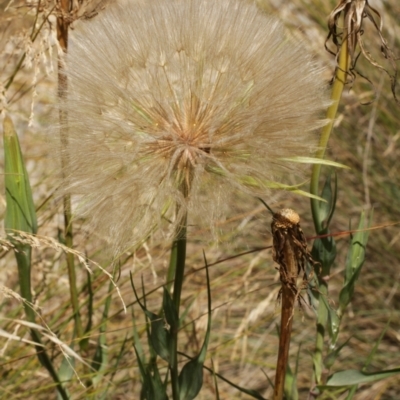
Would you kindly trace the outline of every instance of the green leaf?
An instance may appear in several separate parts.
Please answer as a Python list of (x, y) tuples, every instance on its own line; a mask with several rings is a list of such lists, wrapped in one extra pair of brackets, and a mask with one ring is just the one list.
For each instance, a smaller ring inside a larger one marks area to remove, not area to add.
[[(390, 320), (388, 322), (377, 341), (375, 343), (362, 369), (361, 373), (366, 373), (366, 369), (371, 362), (377, 350), (380, 343), (388, 328), (389, 328)], [(357, 384), (350, 386), (346, 400), (352, 400), (358, 388), (358, 384)]]
[(339, 346), (338, 346), (332, 351), (328, 354), (325, 360), (325, 367), (329, 370), (333, 365), (335, 361), (339, 355), (341, 350), (347, 345), (351, 338), (350, 336), (344, 343)]
[(7, 115), (3, 122), (4, 132), (3, 136), (4, 140), (5, 171), (6, 204), (7, 203), (5, 219), (5, 228), (7, 232), (14, 231), (21, 231), (35, 234), (37, 231), (37, 225), (36, 214), (34, 205), (28, 176), (23, 159), (22, 153), (20, 147), (18, 138), (11, 119)]
[(328, 319), (327, 323), (328, 331), (330, 337), (333, 343), (336, 343), (336, 339), (339, 332), (340, 324), (340, 319), (335, 309), (332, 308), (332, 307), (324, 296), (321, 296), (320, 299), (324, 304), (327, 310), (328, 314)]
[(136, 324), (136, 319), (133, 312), (133, 306), (132, 308), (132, 316), (133, 336), (133, 345), (137, 354), (137, 356), (141, 361), (144, 365), (146, 362), (146, 358), (145, 353), (142, 346)]
[[(140, 398), (142, 400), (168, 400), (168, 397), (166, 393), (166, 388), (164, 384), (163, 384), (157, 371), (152, 376), (152, 368), (147, 369), (142, 361), (135, 345), (133, 345), (136, 355), (137, 359), (140, 373), (142, 378), (142, 386)], [(153, 368), (157, 368), (156, 366)]]
[(336, 257), (336, 244), (334, 238), (330, 235), (329, 224), (335, 209), (337, 188), (336, 179), (334, 187), (333, 189), (330, 174), (325, 182), (321, 195), (324, 201), (319, 203), (318, 204), (318, 214), (319, 226), (324, 227), (321, 231), (317, 232), (320, 237), (315, 240), (313, 245), (312, 252), (313, 259), (319, 263), (323, 271), (316, 271), (317, 275), (328, 276), (330, 273), (330, 268)]
[(336, 244), (334, 238), (330, 235), (329, 224), (335, 209), (337, 188), (336, 181), (333, 189), (332, 187), (331, 176), (328, 176), (321, 194), (324, 201), (318, 204), (318, 218), (320, 222), (320, 225), (325, 227), (317, 234), (324, 237), (319, 237), (314, 242), (312, 250), (312, 255), (314, 260), (320, 263), (321, 271), (316, 271), (317, 273), (320, 272), (322, 276), (328, 276), (330, 273), (330, 269), (336, 257)]
[(389, 319), (384, 329), (381, 333), (378, 339), (375, 343), (369, 355), (368, 356), (363, 368), (363, 372), (369, 366), (372, 361), (373, 357), (374, 357), (377, 350), (384, 336), (389, 328), (391, 320)]
[(294, 373), (290, 367), (289, 362), (287, 365), (287, 369), (285, 379), (284, 388), (285, 398), (292, 400), (298, 400), (299, 396), (297, 386), (297, 381), (298, 367), (300, 356), (300, 350), (301, 346), (299, 346), (296, 359), (296, 367)]
[(309, 164), (318, 164), (327, 166), (331, 166), (339, 168), (347, 169), (351, 169), (351, 168), (343, 164), (339, 163), (329, 160), (317, 158), (309, 157), (303, 157), (297, 156), (299, 157), (280, 158), (280, 160), (293, 162)]
[(197, 395), (199, 393), (203, 383), (203, 366), (206, 356), (211, 329), (211, 293), (207, 261), (204, 253), (203, 253), (205, 264), (207, 288), (208, 300), (208, 320), (206, 334), (200, 353), (183, 367), (179, 376), (179, 400), (193, 400)]
[(146, 315), (150, 319), (151, 325), (150, 342), (153, 349), (157, 354), (159, 356), (165, 360), (170, 363), (171, 362), (170, 351), (170, 345), (171, 337), (170, 333), (165, 325), (164, 320), (159, 316), (149, 311), (145, 310)]
[(133, 347), (134, 349), (136, 354), (136, 358), (138, 363), (139, 371), (141, 375), (143, 381), (145, 381), (146, 377), (146, 372), (145, 363), (144, 363), (140, 354), (134, 342)]
[(94, 356), (92, 362), (92, 367), (95, 372), (95, 376), (91, 379), (95, 388), (102, 380), (106, 371), (108, 363), (108, 348), (106, 340), (106, 326), (108, 321), (108, 317), (112, 299), (112, 291), (114, 287), (112, 282), (110, 280), (108, 288), (108, 294), (105, 302), (100, 328), (100, 333), (98, 337), (97, 344)]
[[(361, 215), (358, 230), (352, 238), (350, 248), (347, 256), (345, 268), (345, 282), (339, 296), (339, 314), (342, 314), (352, 299), (354, 293), (355, 283), (360, 273), (365, 260), (365, 254), (369, 233), (369, 231), (364, 229), (370, 226), (365, 217), (364, 211)], [(372, 215), (370, 219), (372, 221)]]
[[(314, 194), (298, 189), (300, 187), (304, 184), (304, 182), (300, 184), (296, 185), (288, 185), (281, 182), (265, 180), (261, 181), (249, 175), (243, 175), (238, 178), (240, 183), (247, 186), (260, 188), (261, 187), (266, 187), (271, 189), (284, 190), (300, 195), (314, 199), (324, 201), (322, 198)], [(206, 169), (210, 172), (221, 176), (225, 176), (226, 174), (221, 168), (215, 167), (209, 167)]]
[(216, 400), (220, 400), (219, 390), (217, 377), (215, 373), (213, 360), (211, 358), (212, 368), (212, 374), (214, 383), (215, 391)]
[(329, 377), (327, 381), (326, 387), (349, 386), (368, 383), (387, 378), (396, 375), (400, 373), (400, 367), (395, 369), (380, 371), (373, 373), (367, 373), (357, 370), (352, 369), (338, 372)]
[(146, 307), (141, 303), (139, 299), (135, 288), (133, 282), (132, 275), (131, 277), (131, 284), (137, 301), (142, 310), (150, 321), (150, 333), (149, 338), (150, 344), (153, 350), (162, 358), (170, 364), (171, 364), (171, 354), (170, 352), (171, 336), (170, 332), (165, 325), (164, 319), (158, 315), (146, 309)]
[[(74, 373), (75, 362), (75, 358), (71, 357), (63, 357), (60, 367), (58, 375), (61, 381), (66, 382), (70, 381)], [(73, 350), (73, 346), (70, 346), (72, 350)]]
[[(33, 234), (37, 232), (37, 227), (36, 214), (27, 172), (24, 163), (19, 141), (11, 119), (7, 115), (3, 122), (4, 131), (3, 134), (4, 142), (5, 172), (6, 208), (5, 220), (4, 225), (9, 238), (13, 243), (15, 247), (15, 255), (17, 260), (20, 288), (21, 294), (28, 302), (32, 302), (31, 285), (31, 247), (16, 239), (17, 231), (27, 232)], [(29, 305), (25, 304), (25, 311), (29, 321), (35, 322), (35, 315)]]
[(98, 395), (97, 400), (107, 400), (110, 396), (110, 395), (109, 391), (113, 383), (113, 379), (116, 373), (120, 370), (119, 366), (125, 354), (125, 347), (128, 342), (128, 334), (126, 334), (126, 335), (118, 353), (117, 354), (114, 364), (111, 368), (113, 372), (108, 380), (107, 384), (101, 388), (101, 393), (102, 394)]
[(329, 175), (325, 182), (322, 192), (321, 196), (326, 202), (319, 202), (319, 220), (323, 226), (328, 227), (334, 212), (337, 198), (337, 178), (336, 174), (334, 184), (332, 189), (331, 175)]
[[(4, 225), (10, 241), (12, 241), (15, 247), (15, 254), (17, 262), (21, 296), (28, 301), (24, 305), (25, 311), (28, 321), (35, 322), (35, 314), (29, 303), (32, 303), (31, 278), (31, 246), (15, 239), (19, 231), (34, 234), (37, 232), (37, 222), (35, 208), (33, 201), (31, 189), (20, 146), (17, 134), (12, 121), (10, 117), (5, 116), (3, 123), (4, 157), (5, 186), (6, 194), (6, 209)], [(49, 372), (57, 387), (58, 395), (65, 400), (69, 398), (67, 391), (63, 387), (59, 377), (51, 360), (47, 354), (39, 345), (37, 348), (37, 355), (40, 362)], [(41, 344), (40, 333), (34, 329), (31, 329), (31, 336), (36, 343)]]
[(199, 361), (198, 356), (184, 365), (179, 376), (179, 400), (193, 400), (197, 395), (199, 393), (203, 383), (203, 363)]
[(178, 313), (168, 290), (165, 286), (163, 289), (163, 309), (166, 321), (170, 327), (170, 329), (179, 329), (179, 320)]
[(101, 332), (98, 338), (95, 353), (92, 362), (91, 367), (94, 369), (95, 373), (92, 379), (92, 381), (95, 388), (102, 380), (107, 366), (108, 360), (108, 347), (106, 343), (106, 339), (105, 332)]
[(92, 327), (93, 319), (93, 290), (91, 278), (91, 274), (86, 270), (87, 281), (87, 285), (86, 285), (88, 293), (87, 310), (87, 323), (84, 332), (85, 336), (81, 339), (80, 344), (81, 349), (88, 349), (89, 345), (90, 332)]
[[(336, 244), (334, 238), (330, 236), (327, 237), (317, 238), (314, 242), (312, 250), (312, 256), (314, 260), (320, 264), (322, 271), (316, 271), (318, 275), (326, 276), (330, 274), (330, 269), (336, 257)], [(322, 235), (329, 235), (329, 229), (325, 229), (318, 234)], [(319, 265), (316, 265), (317, 270)]]
[[(75, 358), (71, 357), (63, 357), (58, 373), (58, 376), (60, 380), (64, 384), (70, 381), (71, 381), (73, 374), (74, 376)], [(63, 396), (57, 390), (57, 400), (62, 400)], [(70, 396), (70, 395), (66, 389), (65, 390), (68, 396)], [(73, 350), (73, 346), (70, 346), (72, 350)]]

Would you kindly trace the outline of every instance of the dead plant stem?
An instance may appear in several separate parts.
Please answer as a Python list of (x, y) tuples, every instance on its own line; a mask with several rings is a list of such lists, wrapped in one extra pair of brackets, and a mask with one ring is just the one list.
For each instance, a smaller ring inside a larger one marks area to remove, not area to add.
[(294, 211), (286, 209), (274, 214), (272, 225), (274, 255), (274, 259), (279, 265), (280, 278), (282, 286), (280, 294), (282, 303), (281, 322), (278, 357), (275, 377), (274, 400), (283, 400), (285, 379), (288, 361), (294, 311), (295, 304), (299, 297), (300, 293), (297, 284), (298, 273), (305, 268), (303, 260), (306, 252), (303, 248), (303, 234), (298, 223), (300, 218)]
[[(76, 334), (78, 338), (83, 338), (83, 329), (79, 309), (78, 292), (76, 282), (76, 274), (74, 261), (74, 257), (72, 253), (67, 253), (66, 258), (69, 278), (69, 282), (71, 301), (74, 315)], [(60, 46), (65, 54), (68, 49), (68, 36), (69, 22), (68, 17), (70, 12), (71, 4), (70, 0), (60, 0), (60, 13), (57, 19), (57, 36)], [(63, 200), (64, 214), (64, 231), (66, 246), (73, 249), (73, 231), (72, 220), (71, 201), (70, 196), (65, 195)], [(63, 72), (64, 66), (64, 60), (59, 57), (58, 64), (58, 95), (60, 103), (67, 97), (68, 83), (67, 78)], [(66, 112), (60, 110), (59, 114), (60, 126), (61, 145), (64, 150), (68, 148), (68, 117)], [(68, 165), (69, 161), (65, 151), (62, 151), (62, 171), (68, 171)], [(87, 342), (81, 341), (82, 344)]]

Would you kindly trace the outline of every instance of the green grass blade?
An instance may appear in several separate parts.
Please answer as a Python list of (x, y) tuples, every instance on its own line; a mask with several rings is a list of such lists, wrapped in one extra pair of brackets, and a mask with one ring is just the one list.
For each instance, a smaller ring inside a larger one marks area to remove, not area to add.
[[(17, 239), (17, 231), (32, 233), (36, 233), (37, 229), (36, 215), (28, 175), (24, 163), (18, 137), (12, 121), (10, 117), (6, 116), (3, 123), (4, 154), (5, 160), (5, 179), (6, 201), (5, 228), (10, 240), (12, 241), (15, 247), (15, 254), (17, 261), (20, 287), (21, 295), (30, 303), (32, 303), (31, 284), (31, 247)], [(28, 320), (31, 322), (35, 322), (35, 315), (30, 305), (25, 302), (25, 309)]]
[(368, 228), (371, 226), (372, 212), (369, 221), (365, 217), (364, 211), (361, 215), (357, 231), (351, 241), (349, 252), (347, 256), (345, 268), (345, 281), (339, 296), (339, 308), (338, 312), (339, 316), (342, 316), (345, 310), (352, 299), (354, 292), (356, 282), (359, 276), (366, 257), (366, 250), (369, 234)]
[(299, 157), (292, 157), (280, 158), (281, 160), (286, 161), (301, 163), (307, 164), (331, 166), (333, 167), (345, 169), (349, 169), (351, 168), (343, 164), (330, 160), (326, 160), (318, 158), (308, 157), (303, 157), (297, 156)]
[(4, 133), (5, 177), (6, 196), (7, 206), (5, 218), (5, 227), (6, 231), (16, 230), (35, 234), (37, 231), (37, 222), (35, 208), (33, 201), (28, 175), (24, 163), (17, 135), (10, 117), (6, 116), (3, 123)]
[[(26, 232), (32, 234), (37, 233), (37, 223), (35, 207), (33, 201), (29, 178), (25, 166), (17, 134), (12, 121), (10, 117), (6, 116), (3, 122), (3, 128), (6, 202), (5, 228), (10, 240), (14, 243), (17, 263), (21, 295), (28, 301), (24, 303), (26, 315), (29, 322), (35, 322), (35, 313), (30, 305), (32, 302), (31, 279), (31, 246), (17, 239), (18, 232)], [(66, 391), (63, 387), (53, 365), (51, 360), (41, 346), (36, 346), (37, 354), (40, 362), (49, 372), (52, 378), (57, 385), (58, 394), (63, 400), (67, 400), (69, 397)], [(35, 329), (31, 329), (31, 335), (34, 341), (41, 345), (41, 340), (40, 335)]]
[(391, 377), (392, 376), (400, 374), (400, 368), (394, 368), (396, 369), (378, 371), (374, 373), (365, 373), (361, 371), (355, 370), (347, 370), (338, 372), (329, 377), (327, 383), (326, 387), (348, 386), (362, 384), (370, 383), (379, 380)]

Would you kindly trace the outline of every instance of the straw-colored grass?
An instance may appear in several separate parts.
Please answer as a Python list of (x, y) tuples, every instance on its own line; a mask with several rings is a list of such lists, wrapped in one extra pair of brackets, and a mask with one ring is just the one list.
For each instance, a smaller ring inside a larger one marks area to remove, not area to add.
[[(339, 343), (348, 341), (332, 370), (361, 369), (379, 336), (389, 324), (368, 371), (399, 367), (400, 325), (400, 232), (398, 226), (385, 226), (400, 221), (400, 112), (392, 94), (387, 76), (360, 58), (359, 69), (371, 80), (372, 84), (358, 76), (353, 84), (346, 87), (328, 149), (328, 158), (350, 166), (352, 170), (338, 170), (338, 201), (331, 227), (332, 233), (356, 228), (361, 210), (374, 209), (373, 226), (381, 227), (370, 233), (366, 261), (357, 283), (353, 301), (343, 317)], [(229, 211), (229, 218), (218, 225), (219, 240), (217, 244), (202, 242), (204, 233), (192, 226), (188, 246), (182, 306), (187, 308), (186, 321), (193, 321), (182, 331), (182, 351), (192, 357), (199, 351), (205, 334), (207, 306), (203, 250), (210, 265), (212, 304), (212, 329), (206, 365), (225, 377), (240, 386), (257, 390), (266, 398), (271, 398), (273, 390), (265, 375), (273, 380), (278, 346), (277, 325), (280, 319), (278, 303), (279, 279), (269, 247), (230, 259), (234, 255), (253, 249), (271, 246), (270, 215), (258, 200), (239, 195)], [(32, 49), (32, 66), (24, 65), (7, 92), (7, 112), (13, 119), (19, 135), (37, 209), (40, 235), (57, 240), (63, 230), (62, 201), (54, 196), (58, 167), (51, 156), (47, 134), (51, 107), (56, 97), (56, 46), (52, 55), (45, 49), (47, 37), (54, 46), (54, 36), (44, 32), (32, 46), (21, 37), (32, 28), (34, 13), (14, 2), (7, 12), (0, 14), (0, 83), (4, 85), (16, 66), (24, 49)], [(67, 387), (72, 399), (84, 399), (96, 391), (99, 395), (110, 385), (108, 399), (139, 399), (140, 379), (132, 342), (134, 323), (144, 345), (146, 341), (143, 315), (135, 300), (130, 282), (130, 272), (139, 294), (144, 281), (148, 309), (159, 311), (169, 258), (169, 245), (160, 241), (150, 241), (134, 254), (127, 254), (115, 279), (129, 311), (124, 312), (122, 303), (114, 289), (105, 335), (108, 361), (103, 378), (96, 389), (86, 389), (91, 369), (73, 357), (68, 358), (76, 371)], [(46, 371), (39, 364), (26, 326), (18, 321), (24, 319), (22, 301), (9, 290), (19, 293), (16, 263), (12, 251), (5, 245), (0, 251), (0, 369), (1, 373), (0, 398), (19, 399), (55, 399), (55, 389)], [(88, 350), (83, 354), (74, 340), (73, 323), (64, 250), (47, 244), (33, 248), (33, 283), (37, 322), (78, 353), (86, 363), (91, 365), (109, 285), (109, 278), (99, 268), (92, 267), (93, 310)], [(334, 60), (323, 48), (327, 32), (326, 19), (336, 3), (332, 0), (307, 0), (279, 1), (259, 0), (260, 6), (283, 19), (287, 26), (303, 36), (307, 45), (333, 74)], [(312, 382), (312, 354), (315, 338), (315, 315), (311, 308), (305, 307), (294, 315), (290, 362), (294, 369), (296, 356), (300, 350), (298, 373), (299, 399), (306, 399)], [(76, 250), (112, 272), (101, 239), (85, 230), (84, 220), (77, 220), (74, 225)], [(302, 228), (308, 238), (314, 234), (308, 198), (280, 192), (265, 201), (275, 210), (285, 207), (293, 208), (301, 217)], [(400, 6), (397, 0), (388, 0), (377, 5), (384, 18), (384, 32), (395, 53), (400, 54)], [(400, 375), (359, 387), (355, 399), (395, 399), (400, 397)], [(342, 287), (344, 263), (350, 237), (337, 238), (338, 254), (329, 282), (329, 301), (333, 303)], [(85, 266), (76, 258), (83, 326), (87, 324), (89, 293)], [(205, 371), (203, 388), (198, 399), (216, 399), (213, 376)], [(221, 399), (250, 399), (221, 381), (217, 381)], [(62, 346), (46, 338), (45, 343), (57, 369), (63, 360)], [(378, 41), (366, 25), (364, 39), (375, 58), (380, 57)], [(5, 211), (3, 182), (0, 182), (1, 192), (0, 213), (2, 218)], [(346, 398), (322, 395), (320, 399)], [(0, 10), (4, 10), (8, 2), (0, 2)]]

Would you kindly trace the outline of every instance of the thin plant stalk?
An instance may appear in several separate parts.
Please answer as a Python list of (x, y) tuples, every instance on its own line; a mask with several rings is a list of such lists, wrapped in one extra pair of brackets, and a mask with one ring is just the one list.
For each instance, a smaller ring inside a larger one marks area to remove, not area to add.
[(187, 238), (186, 240), (187, 228), (186, 226), (187, 222), (187, 214), (183, 218), (182, 225), (179, 227), (179, 231), (176, 239), (174, 242), (174, 246), (176, 249), (176, 266), (174, 282), (173, 300), (175, 307), (179, 315), (179, 310), (181, 298), (182, 289), (184, 277), (185, 264), (186, 256), (186, 248)]
[(274, 392), (273, 400), (282, 400), (284, 395), (285, 378), (287, 369), (292, 327), (295, 305), (296, 301), (300, 298), (300, 290), (297, 285), (298, 274), (302, 272), (305, 277), (305, 263), (311, 257), (306, 249), (307, 243), (299, 224), (300, 218), (297, 213), (290, 209), (284, 209), (277, 213), (273, 214), (273, 221), (271, 226), (273, 238), (273, 259), (279, 266), (280, 279), (282, 284), (280, 294), (282, 303), (281, 322), (278, 357), (276, 370)]
[[(347, 29), (343, 31), (344, 39), (340, 50), (339, 59), (339, 64), (336, 71), (336, 74), (332, 89), (331, 96), (332, 102), (327, 111), (328, 124), (324, 126), (320, 137), (319, 148), (315, 156), (317, 158), (323, 159), (325, 155), (326, 150), (333, 127), (337, 112), (348, 73), (349, 63), (349, 57), (347, 35)], [(314, 164), (312, 170), (310, 189), (310, 193), (316, 196), (319, 196), (319, 181), (321, 168), (321, 164)], [(317, 234), (323, 229), (322, 222), (319, 217), (319, 200), (311, 197), (311, 205), (313, 220)]]
[(292, 325), (297, 293), (293, 289), (293, 285), (296, 285), (297, 275), (297, 266), (294, 252), (289, 243), (287, 242), (283, 250), (285, 257), (286, 264), (290, 281), (290, 285), (286, 284), (282, 285), (281, 297), (282, 301), (281, 312), (281, 319), (278, 356), (275, 379), (274, 395), (273, 400), (279, 400), (283, 399), (285, 378), (286, 374), (292, 330)]
[[(83, 338), (83, 329), (79, 309), (78, 292), (76, 282), (76, 273), (74, 259), (74, 254), (67, 252), (66, 257), (69, 280), (71, 303), (74, 315), (75, 327), (77, 338)], [(61, 14), (57, 19), (57, 36), (60, 46), (65, 54), (68, 48), (68, 35), (69, 23), (66, 17), (69, 13), (71, 4), (69, 0), (61, 0)], [(68, 248), (73, 248), (73, 227), (72, 222), (71, 199), (69, 195), (65, 195), (63, 199), (64, 219), (64, 229), (65, 243)], [(61, 103), (67, 96), (68, 83), (67, 78), (63, 72), (64, 66), (63, 62), (60, 58), (58, 61), (58, 96)], [(59, 114), (60, 126), (61, 146), (65, 149), (68, 145), (67, 112), (60, 110)], [(68, 171), (68, 158), (63, 151), (61, 160), (62, 164), (62, 171)], [(81, 347), (86, 342), (80, 341)]]
[[(48, 18), (53, 12), (55, 8), (55, 6), (53, 6), (45, 17), (44, 17), (42, 22), (36, 31), (35, 30), (36, 23), (38, 18), (40, 6), (40, 0), (38, 3), (37, 9), (37, 13), (35, 18), (35, 22), (32, 27), (32, 31), (30, 37), (32, 43), (35, 41), (41, 30), (44, 25), (48, 19)], [(21, 68), (23, 65), (24, 61), (26, 57), (26, 52), (24, 52), (21, 57), (16, 66), (13, 72), (4, 86), (5, 91), (6, 90), (10, 89), (9, 88), (12, 84), (18, 72)]]
[[(176, 238), (173, 245), (173, 251), (176, 255), (175, 273), (174, 280), (173, 302), (178, 316), (178, 322), (179, 320), (179, 312), (181, 297), (184, 275), (186, 255), (186, 247), (187, 241), (186, 237), (187, 229), (186, 225), (187, 223), (187, 214), (184, 216)], [(178, 359), (178, 343), (179, 321), (177, 326), (173, 327), (171, 346), (171, 352), (172, 356), (171, 365), (171, 377), (173, 396), (174, 400), (179, 400)]]
[[(316, 157), (323, 159), (334, 123), (349, 69), (349, 64), (348, 33), (346, 28), (344, 28), (343, 35), (343, 41), (340, 49), (339, 62), (336, 72), (335, 80), (332, 87), (331, 98), (332, 102), (327, 111), (327, 118), (329, 122), (322, 130), (319, 146)], [(316, 345), (314, 353), (314, 366), (315, 382), (320, 385), (323, 369), (323, 352), (325, 327), (328, 319), (328, 311), (324, 302), (320, 301), (318, 306), (317, 327)], [(321, 233), (324, 227), (319, 212), (319, 200), (311, 199), (311, 208), (315, 229), (317, 234)], [(310, 190), (311, 194), (319, 196), (319, 183), (321, 168), (321, 164), (315, 164), (312, 170)], [(319, 279), (319, 296), (327, 297), (328, 292), (327, 281), (323, 278), (330, 275), (329, 266), (321, 265), (321, 279)]]
[[(173, 243), (171, 254), (171, 261), (175, 261), (170, 266), (173, 271), (174, 282), (172, 299), (178, 318), (177, 326), (173, 327), (171, 346), (171, 352), (172, 358), (170, 367), (171, 371), (171, 377), (173, 400), (179, 400), (178, 348), (179, 316), (179, 312), (184, 276), (186, 256), (187, 234), (187, 213), (186, 210), (178, 227), (175, 239)], [(189, 185), (183, 182), (182, 187), (183, 196), (187, 199), (189, 192)], [(172, 271), (169, 271), (169, 275), (172, 275)]]

